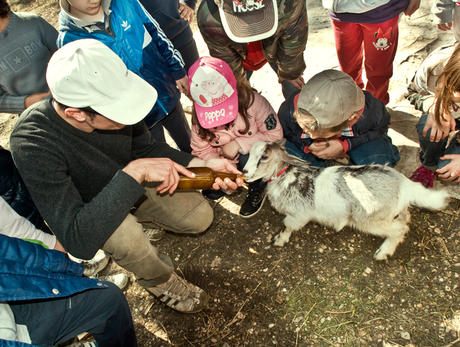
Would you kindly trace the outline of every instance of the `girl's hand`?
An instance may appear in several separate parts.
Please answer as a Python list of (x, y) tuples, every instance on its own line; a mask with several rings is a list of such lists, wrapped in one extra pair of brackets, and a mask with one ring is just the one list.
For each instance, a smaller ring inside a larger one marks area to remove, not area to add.
[(450, 160), (450, 161), (447, 165), (440, 169), (436, 170), (437, 174), (438, 172), (438, 177), (439, 177), (444, 180), (450, 182), (460, 183), (460, 154), (449, 154), (439, 158), (442, 160)]
[(178, 80), (176, 80), (176, 85), (180, 92), (187, 96), (189, 96), (189, 92), (188, 77), (186, 74), (184, 77)]
[(447, 31), (451, 29), (452, 25), (452, 21), (444, 23), (442, 23), (437, 25), (438, 29), (442, 30), (443, 31)]
[[(232, 163), (226, 159), (217, 158), (215, 159), (209, 159), (204, 162), (204, 166), (209, 167), (215, 171), (227, 172), (241, 175), (242, 173), (238, 170), (236, 168), (233, 163)], [(231, 193), (239, 187), (243, 185), (243, 181), (240, 177), (233, 181), (228, 178), (224, 180), (220, 179), (221, 178), (217, 178), (213, 185), (213, 189), (217, 190), (222, 189), (227, 193)]]
[(235, 140), (232, 141), (222, 146), (222, 154), (225, 158), (230, 159), (234, 159), (237, 155), (238, 154), (241, 147), (240, 146)]
[(435, 121), (431, 112), (428, 115), (427, 120), (425, 126), (423, 130), (423, 136), (426, 136), (429, 130), (431, 129), (430, 138), (430, 142), (438, 142), (449, 135), (450, 131), (454, 131), (456, 126), (454, 118), (450, 115), (443, 115), (447, 118), (447, 122), (441, 119), (441, 126)]
[(290, 83), (295, 87), (300, 90), (301, 90), (304, 84), (305, 84), (304, 80), (302, 76), (299, 76), (299, 77), (293, 80), (289, 80), (281, 77), (278, 78), (279, 83), (281, 83), (284, 81), (286, 81)]
[(181, 17), (183, 19), (191, 23), (193, 19), (194, 11), (194, 10), (185, 4), (181, 3), (179, 3), (179, 6), (178, 10)]

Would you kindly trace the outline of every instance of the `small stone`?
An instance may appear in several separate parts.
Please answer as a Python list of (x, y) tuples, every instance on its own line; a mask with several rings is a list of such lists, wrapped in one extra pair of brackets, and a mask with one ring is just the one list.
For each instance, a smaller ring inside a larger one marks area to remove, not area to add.
[(401, 333), (401, 338), (405, 339), (406, 340), (410, 340), (411, 337), (410, 336), (409, 332), (403, 331)]
[(274, 327), (276, 325), (272, 323), (271, 322), (268, 326), (270, 329)]

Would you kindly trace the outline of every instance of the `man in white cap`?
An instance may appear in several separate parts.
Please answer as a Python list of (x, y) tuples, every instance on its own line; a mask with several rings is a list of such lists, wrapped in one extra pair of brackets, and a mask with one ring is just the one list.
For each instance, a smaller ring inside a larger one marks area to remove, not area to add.
[[(90, 259), (100, 247), (120, 265), (136, 275), (140, 284), (171, 308), (181, 312), (197, 312), (207, 305), (207, 297), (203, 290), (177, 276), (170, 258), (158, 252), (143, 233), (142, 223), (153, 223), (175, 233), (196, 234), (205, 231), (213, 221), (213, 210), (198, 192), (175, 192), (181, 174), (192, 177), (192, 173), (184, 167), (207, 166), (220, 171), (239, 172), (227, 161), (222, 159), (204, 161), (171, 148), (165, 143), (152, 143), (147, 129), (141, 120), (149, 112), (156, 100), (156, 91), (152, 86), (126, 68), (121, 59), (101, 42), (90, 38), (69, 43), (54, 54), (50, 61), (46, 77), (53, 99), (41, 102), (24, 112), (11, 136), (11, 147), (14, 160), (40, 212), (65, 249), (78, 258)], [(236, 189), (243, 181), (218, 180), (213, 184), (216, 189)]]

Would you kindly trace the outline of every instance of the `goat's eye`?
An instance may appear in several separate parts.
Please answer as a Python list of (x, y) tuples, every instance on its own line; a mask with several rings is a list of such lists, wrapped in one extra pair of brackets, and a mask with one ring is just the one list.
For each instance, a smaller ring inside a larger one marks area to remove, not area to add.
[(268, 159), (268, 156), (264, 154), (264, 155), (261, 156), (261, 160), (264, 161)]

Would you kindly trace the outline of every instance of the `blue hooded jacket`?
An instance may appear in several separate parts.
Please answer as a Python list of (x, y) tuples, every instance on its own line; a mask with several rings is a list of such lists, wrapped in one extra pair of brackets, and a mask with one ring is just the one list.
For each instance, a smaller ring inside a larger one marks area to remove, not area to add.
[(21, 301), (26, 300), (41, 299), (65, 297), (92, 288), (103, 288), (107, 286), (99, 280), (82, 277), (83, 269), (83, 265), (72, 261), (68, 259), (65, 253), (54, 250), (48, 250), (40, 245), (0, 234), (0, 302)]
[[(105, 288), (106, 284), (96, 279), (82, 277), (83, 265), (73, 262), (67, 258), (66, 254), (55, 250), (48, 250), (40, 245), (0, 234), (0, 302), (6, 302), (65, 297), (92, 288)], [(0, 336), (0, 346), (32, 346), (25, 343), (3, 340)]]
[(112, 0), (109, 5), (108, 18), (110, 29), (106, 30), (95, 25), (87, 27), (82, 27), (61, 7), (58, 43), (59, 48), (68, 43), (79, 39), (92, 38), (101, 41), (114, 51), (124, 62), (129, 70), (139, 75), (157, 89), (158, 99), (154, 107), (145, 120), (149, 127), (163, 118), (176, 107), (180, 97), (180, 93), (176, 86), (176, 80), (183, 78), (186, 74), (183, 61), (179, 52), (175, 49), (158, 24), (148, 13), (137, 0)]

